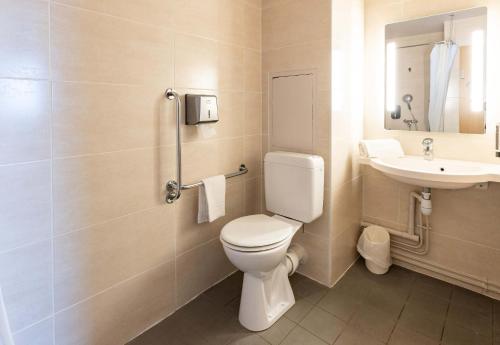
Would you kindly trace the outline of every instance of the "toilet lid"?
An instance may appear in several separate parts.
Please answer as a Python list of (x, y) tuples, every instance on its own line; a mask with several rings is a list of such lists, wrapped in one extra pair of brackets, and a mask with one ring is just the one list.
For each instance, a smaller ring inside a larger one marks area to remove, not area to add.
[(226, 242), (235, 246), (251, 248), (252, 247), (262, 247), (281, 242), (291, 236), (293, 232), (293, 226), (288, 223), (267, 215), (259, 214), (239, 218), (230, 222), (224, 226), (221, 232), (221, 239)]

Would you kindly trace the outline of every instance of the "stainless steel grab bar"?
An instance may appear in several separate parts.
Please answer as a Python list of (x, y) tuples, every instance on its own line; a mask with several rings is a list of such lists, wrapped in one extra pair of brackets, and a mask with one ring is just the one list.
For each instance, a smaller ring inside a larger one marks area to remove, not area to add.
[[(176, 144), (177, 148), (176, 153), (177, 166), (176, 173), (176, 180), (171, 180), (167, 182), (166, 187), (167, 192), (166, 197), (166, 203), (171, 204), (181, 197), (181, 190), (191, 189), (202, 185), (202, 180), (196, 183), (184, 185), (182, 183), (182, 150), (181, 146), (180, 117), (180, 96), (172, 89), (170, 88), (166, 90), (165, 95), (167, 99), (176, 101)], [(240, 164), (239, 171), (225, 175), (226, 179), (246, 174), (248, 170), (244, 164)]]

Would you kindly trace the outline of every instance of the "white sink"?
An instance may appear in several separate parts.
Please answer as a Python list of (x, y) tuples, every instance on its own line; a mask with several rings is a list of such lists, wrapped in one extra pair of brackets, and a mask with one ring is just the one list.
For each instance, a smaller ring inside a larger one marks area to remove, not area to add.
[(372, 158), (368, 159), (363, 162), (380, 171), (386, 175), (398, 181), (409, 184), (424, 187), (446, 189), (458, 189), (467, 188), (480, 183), (489, 182), (500, 182), (500, 165), (482, 163), (456, 160), (435, 159), (431, 160), (426, 160), (420, 156), (406, 156), (398, 158)]

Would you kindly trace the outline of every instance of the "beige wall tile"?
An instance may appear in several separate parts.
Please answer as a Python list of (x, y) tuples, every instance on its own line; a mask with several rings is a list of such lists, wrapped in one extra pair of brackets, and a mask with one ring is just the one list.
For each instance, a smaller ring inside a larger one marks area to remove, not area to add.
[(2, 10), (0, 14), (0, 45), (2, 48), (0, 51), (0, 77), (25, 78), (30, 78), (45, 79), (49, 77), (49, 6), (47, 1), (31, 0), (2, 0), (0, 3)]
[(54, 83), (53, 90), (53, 144), (55, 157), (108, 152), (135, 148), (156, 147), (162, 145), (171, 145), (175, 143), (175, 113), (173, 102), (169, 102), (164, 96), (164, 90), (160, 87), (149, 87), (103, 84), (75, 83)]
[(495, 248), (500, 250), (500, 232), (498, 231), (500, 222), (500, 184), (492, 183), (487, 191), (474, 189), (456, 190), (434, 190), (432, 195), (433, 207), (433, 213), (431, 217), (431, 224), (435, 232)]
[(201, 38), (180, 34), (176, 34), (175, 39), (175, 88), (181, 88), (204, 89), (217, 89), (219, 82), (218, 47), (216, 42)]
[(0, 79), (0, 118), (2, 125), (0, 128), (0, 138), (2, 138), (2, 143), (0, 146), (0, 164), (47, 159), (51, 157), (50, 127), (51, 123), (50, 108), (50, 84), (45, 81), (41, 81), (10, 79)]
[(14, 334), (14, 340), (16, 345), (54, 345), (53, 328), (53, 317), (48, 319), (40, 322), (28, 328), (23, 330), (18, 333)]
[(345, 231), (338, 236), (332, 239), (332, 244), (331, 267), (332, 271), (331, 276), (331, 282), (333, 283), (337, 281), (357, 259), (359, 256), (356, 249), (357, 242), (360, 234), (359, 229), (359, 223), (356, 228), (352, 228)]
[(79, 301), (94, 295), (103, 290), (121, 281), (159, 265), (174, 259), (175, 251), (175, 224), (173, 214), (173, 209), (167, 206), (162, 206), (146, 211), (137, 213), (107, 222), (107, 223), (56, 237), (54, 241), (55, 253), (55, 311), (63, 309)]
[(235, 270), (235, 269), (226, 257), (219, 239), (215, 239), (210, 242), (194, 249), (176, 258), (176, 281), (177, 307), (182, 306), (207, 288), (214, 284)]
[(303, 246), (307, 251), (308, 257), (306, 262), (299, 266), (298, 272), (318, 281), (328, 284), (330, 277), (330, 262), (329, 241), (327, 241), (321, 236), (317, 236), (300, 230), (294, 235), (293, 241)]
[(243, 30), (243, 38), (244, 46), (250, 48), (255, 49), (260, 51), (262, 43), (262, 11), (259, 4), (255, 1), (249, 0), (251, 1), (244, 1), (249, 5), (244, 7), (243, 12), (243, 19), (244, 23)]
[(170, 262), (117, 285), (106, 291), (56, 314), (55, 323), (56, 344), (74, 345), (79, 344), (124, 344), (147, 328), (165, 317), (175, 309), (174, 281), (174, 264)]
[(173, 0), (173, 13), (172, 18), (174, 29), (178, 32), (195, 35), (212, 39), (218, 38), (219, 26), (218, 16), (219, 10), (218, 6), (219, 0), (206, 0), (201, 2), (197, 0)]
[(372, 173), (363, 176), (363, 215), (388, 220), (394, 222), (398, 222), (399, 212), (399, 186), (390, 179), (378, 172), (373, 171)]
[(260, 135), (255, 136), (249, 136), (244, 138), (244, 157), (243, 162), (249, 170), (245, 178), (251, 178), (263, 175), (262, 146), (261, 148), (262, 139)]
[(262, 69), (265, 73), (270, 72), (276, 72), (304, 70), (315, 70), (316, 86), (317, 90), (330, 90), (331, 58), (331, 47), (330, 40), (328, 39), (286, 47), (279, 49), (264, 51), (262, 59)]
[(359, 231), (361, 215), (362, 193), (362, 179), (359, 178), (346, 183), (336, 190), (334, 191), (333, 196), (332, 219), (332, 239), (339, 236), (346, 231), (355, 232)]
[[(217, 142), (219, 155), (218, 158), (218, 174), (225, 174), (238, 171), (241, 163), (247, 164), (246, 161), (251, 160), (253, 156), (247, 155), (246, 144), (247, 137), (243, 138), (242, 137), (238, 138), (224, 139)], [(250, 171), (249, 173), (244, 176), (250, 176)], [(260, 158), (260, 154), (257, 159)]]
[(217, 130), (217, 136), (223, 138), (230, 138), (242, 136), (246, 130), (246, 122), (244, 121), (245, 117), (247, 93), (241, 92), (236, 92), (224, 91), (220, 93), (219, 102), (219, 122), (212, 126)]
[(263, 26), (263, 49), (264, 51), (294, 44), (314, 41), (324, 39), (330, 37), (330, 1), (322, 0), (313, 0), (305, 2), (297, 0), (289, 1), (282, 5), (264, 8), (262, 20)]
[(173, 44), (172, 35), (167, 31), (157, 28), (103, 15), (97, 13), (54, 4), (51, 13), (51, 37), (52, 67), (53, 79), (61, 81), (88, 81), (139, 84), (157, 81), (171, 86), (173, 82)]
[(244, 48), (236, 46), (224, 44), (219, 44), (217, 48), (218, 52), (218, 63), (219, 89), (226, 90), (242, 91), (244, 89), (245, 75), (246, 74), (241, 72), (244, 71)]
[(100, 12), (119, 17), (151, 25), (159, 26), (168, 28), (172, 26), (174, 5), (174, 0), (144, 0), (140, 2), (131, 1), (113, 0), (101, 1), (103, 0), (58, 0), (59, 3), (66, 4), (72, 6), (79, 7)]
[(218, 0), (218, 31), (217, 38), (223, 42), (242, 45), (245, 41), (245, 28), (244, 13), (245, 7), (242, 1), (226, 0)]
[(262, 8), (262, 2), (264, 1), (268, 1), (266, 0), (243, 0), (245, 3), (259, 8)]
[(49, 160), (43, 162), (29, 163), (20, 165), (4, 166), (0, 166), (0, 209), (2, 210), (0, 218), (0, 252), (27, 244), (47, 239), (51, 237), (51, 168)]
[(244, 56), (244, 71), (243, 69), (244, 76), (244, 85), (245, 91), (250, 92), (261, 92), (262, 88), (261, 72), (262, 66), (262, 58), (260, 52), (249, 49), (245, 49)]
[(257, 135), (262, 133), (262, 123), (263, 125), (262, 116), (262, 94), (258, 93), (245, 93), (245, 109), (244, 113), (245, 135)]
[(262, 177), (257, 177), (259, 178), (252, 179), (245, 181), (245, 214), (251, 215), (254, 214), (258, 214), (263, 212), (262, 208), (263, 186)]
[(18, 331), (48, 317), (52, 314), (52, 298), (53, 294), (52, 281), (52, 247), (50, 241), (44, 241), (34, 244), (19, 248), (9, 252), (0, 253), (0, 283), (2, 290), (11, 329), (14, 332)]
[(159, 181), (158, 169), (159, 165), (155, 149), (142, 149), (140, 150), (122, 151), (97, 155), (55, 160), (53, 169), (54, 191), (54, 232), (59, 234), (99, 223), (134, 212), (150, 208), (164, 201), (160, 199), (160, 191), (165, 181)]

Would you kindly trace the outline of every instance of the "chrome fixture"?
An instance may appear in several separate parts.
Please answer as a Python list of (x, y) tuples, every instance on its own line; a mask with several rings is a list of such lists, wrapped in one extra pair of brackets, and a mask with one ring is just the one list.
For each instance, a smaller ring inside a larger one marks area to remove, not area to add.
[(402, 98), (403, 102), (406, 103), (412, 119), (404, 119), (403, 122), (408, 126), (408, 130), (412, 131), (413, 125), (415, 128), (415, 130), (418, 130), (418, 121), (414, 115), (412, 110), (411, 103), (413, 100), (413, 96), (410, 94), (405, 94)]
[(424, 159), (429, 160), (433, 160), (433, 139), (431, 138), (424, 138), (422, 142), (423, 147)]
[(410, 94), (405, 94), (402, 98), (403, 102), (407, 104), (407, 106), (410, 111), (412, 110), (411, 107), (411, 103), (413, 100), (413, 96)]
[[(184, 185), (182, 183), (182, 155), (181, 140), (180, 123), (181, 119), (180, 114), (180, 96), (172, 89), (170, 88), (166, 90), (165, 95), (168, 100), (176, 100), (176, 106), (176, 159), (177, 163), (176, 170), (176, 180), (171, 180), (166, 183), (166, 203), (171, 204), (180, 198), (182, 190), (194, 188), (199, 186), (203, 183), (200, 181), (196, 183)], [(245, 174), (249, 171), (244, 164), (240, 164), (239, 171), (225, 175), (226, 179)]]

